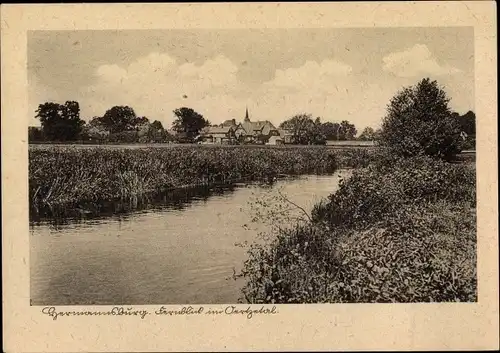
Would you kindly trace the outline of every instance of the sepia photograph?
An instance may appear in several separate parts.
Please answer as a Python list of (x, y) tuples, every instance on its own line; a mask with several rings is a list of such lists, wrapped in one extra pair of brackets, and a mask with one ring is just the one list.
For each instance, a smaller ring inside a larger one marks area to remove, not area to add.
[(498, 207), (496, 3), (488, 1), (402, 1), (398, 2), (78, 4), (1, 5), (2, 288), (4, 352), (343, 351), (498, 350)]
[(476, 257), (476, 204), (474, 74), (474, 40), (472, 27), (411, 28), (276, 29), (69, 31), (32, 31), (28, 32), (29, 138), (30, 276), (31, 305), (160, 304), (476, 302), (477, 298)]

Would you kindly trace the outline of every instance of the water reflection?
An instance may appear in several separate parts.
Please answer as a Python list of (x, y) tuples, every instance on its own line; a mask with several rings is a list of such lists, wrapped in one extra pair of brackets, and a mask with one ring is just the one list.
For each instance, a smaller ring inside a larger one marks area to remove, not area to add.
[[(44, 224), (49, 224), (57, 229), (60, 226), (94, 220), (117, 217), (123, 218), (135, 213), (143, 211), (150, 211), (166, 209), (178, 210), (182, 210), (197, 202), (206, 202), (210, 197), (231, 194), (239, 187), (250, 185), (249, 183), (236, 183), (232, 184), (220, 185), (210, 187), (206, 186), (157, 192), (126, 199), (104, 200), (96, 202), (83, 202), (62, 207), (52, 207), (49, 205), (42, 206), (30, 205), (30, 226), (38, 226)], [(274, 181), (267, 181), (265, 182), (251, 183), (263, 187), (272, 185)]]
[(241, 296), (242, 280), (232, 281), (233, 271), (239, 272), (247, 256), (246, 250), (234, 244), (255, 241), (260, 232), (270, 230), (265, 223), (252, 223), (253, 216), (250, 205), (252, 200), (272, 200), (278, 189), (291, 200), (309, 212), (315, 204), (336, 190), (342, 172), (329, 176), (306, 176), (264, 185), (236, 185), (207, 189), (160, 193), (133, 202), (110, 202), (101, 204), (82, 216), (74, 210), (40, 210), (32, 215), (32, 225), (30, 231), (30, 296), (33, 305), (182, 304), (219, 304), (236, 303)]

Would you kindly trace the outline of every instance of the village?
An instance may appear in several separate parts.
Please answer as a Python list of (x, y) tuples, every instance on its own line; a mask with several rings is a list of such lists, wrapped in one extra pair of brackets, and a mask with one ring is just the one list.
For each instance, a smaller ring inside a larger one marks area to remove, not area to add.
[(205, 127), (200, 132), (195, 141), (201, 144), (261, 144), (276, 145), (289, 144), (293, 143), (293, 131), (285, 129), (278, 129), (269, 120), (257, 121), (251, 121), (249, 117), (248, 108), (247, 108), (244, 120), (239, 123), (234, 119), (227, 120), (219, 125)]

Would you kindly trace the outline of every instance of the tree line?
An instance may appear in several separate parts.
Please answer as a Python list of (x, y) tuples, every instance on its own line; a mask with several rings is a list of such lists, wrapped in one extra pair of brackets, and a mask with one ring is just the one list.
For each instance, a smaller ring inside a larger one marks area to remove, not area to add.
[[(416, 86), (408, 87), (397, 93), (388, 106), (382, 127), (376, 130), (367, 126), (358, 137), (355, 125), (346, 120), (339, 122), (322, 122), (320, 117), (313, 118), (311, 114), (298, 114), (282, 122), (279, 127), (292, 133), (294, 144), (324, 144), (328, 141), (356, 140), (375, 141), (383, 141), (390, 144), (406, 144), (406, 148), (418, 146), (420, 142), (428, 144), (439, 140), (441, 145), (449, 145), (452, 140), (461, 138), (462, 149), (475, 149), (476, 117), (474, 112), (469, 111), (463, 115), (451, 111), (448, 105), (449, 99), (436, 82), (426, 78), (419, 82)], [(29, 132), (29, 142), (52, 141), (56, 142), (83, 141), (119, 143), (145, 143), (166, 142), (189, 143), (194, 142), (202, 129), (212, 124), (200, 114), (187, 106), (173, 110), (175, 118), (172, 124), (174, 134), (170, 134), (158, 120), (150, 121), (147, 117), (137, 116), (133, 108), (126, 106), (115, 106), (108, 110), (100, 117), (93, 117), (88, 123), (81, 119), (79, 103), (75, 101), (68, 101), (63, 104), (48, 102), (39, 105), (35, 117), (41, 121), (41, 129), (30, 127)], [(396, 128), (402, 131), (393, 132)]]
[[(157, 119), (152, 122), (146, 117), (137, 115), (132, 107), (126, 106), (115, 106), (108, 110), (100, 117), (93, 117), (88, 123), (80, 118), (80, 112), (79, 103), (75, 101), (68, 101), (63, 104), (49, 102), (39, 105), (35, 117), (41, 121), (41, 129), (35, 128), (29, 128), (29, 141), (52, 141), (57, 142), (88, 141), (134, 143), (170, 142), (193, 143), (202, 129), (212, 124), (199, 113), (188, 107), (184, 107), (174, 110), (175, 119), (171, 126), (175, 134), (170, 134)], [(320, 117), (314, 119), (308, 114), (299, 114), (279, 124), (279, 128), (292, 131), (294, 143), (299, 144), (325, 144), (327, 140), (355, 140), (357, 132), (355, 125), (346, 120), (339, 123), (329, 122), (322, 123)], [(368, 136), (365, 129), (360, 138), (370, 139), (374, 136)]]
[(68, 101), (63, 104), (51, 102), (40, 104), (36, 112), (35, 118), (39, 119), (41, 123), (41, 129), (30, 127), (29, 132), (29, 141), (35, 142), (40, 141), (66, 142), (75, 141), (113, 142), (128, 143), (181, 142), (190, 142), (203, 127), (210, 125), (210, 122), (190, 108), (185, 107), (174, 110), (176, 118), (171, 129), (179, 133), (174, 136), (165, 129), (160, 121), (156, 120), (152, 122), (146, 117), (137, 115), (132, 107), (126, 106), (115, 106), (106, 111), (103, 116), (93, 118), (86, 122), (80, 118), (80, 112), (79, 103), (75, 101)]

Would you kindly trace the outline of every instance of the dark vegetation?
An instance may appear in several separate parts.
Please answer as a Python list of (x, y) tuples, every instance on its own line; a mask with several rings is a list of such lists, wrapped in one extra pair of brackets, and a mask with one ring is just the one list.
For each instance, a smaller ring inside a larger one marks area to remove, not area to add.
[(385, 148), (375, 152), (363, 167), (356, 169), (348, 179), (341, 182), (339, 189), (326, 200), (316, 205), (311, 214), (287, 228), (281, 228), (277, 235), (252, 245), (248, 251), (249, 256), (239, 276), (246, 278), (242, 292), (246, 301), (252, 303), (384, 302), (420, 302), (477, 301), (476, 246), (476, 180), (474, 163), (453, 163), (464, 144), (456, 118), (448, 109), (446, 96), (436, 83), (427, 79), (400, 92), (390, 103), (381, 134)]
[(254, 147), (250, 148), (224, 147), (183, 146), (167, 148), (123, 149), (63, 147), (53, 147), (47, 148), (32, 146), (29, 151), (29, 178), (30, 200), (33, 204), (43, 204), (60, 205), (89, 201), (107, 200), (117, 198), (126, 198), (160, 190), (203, 185), (210, 185), (248, 180), (268, 180), (282, 175), (317, 174), (330, 173), (341, 167), (356, 167), (368, 164), (371, 152), (367, 150), (336, 151), (326, 147), (278, 148)]

